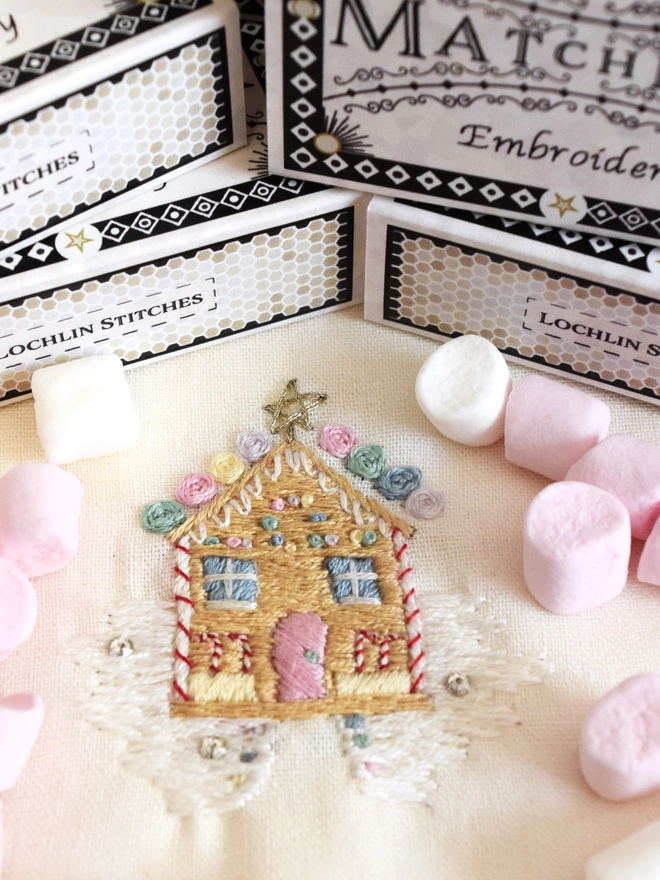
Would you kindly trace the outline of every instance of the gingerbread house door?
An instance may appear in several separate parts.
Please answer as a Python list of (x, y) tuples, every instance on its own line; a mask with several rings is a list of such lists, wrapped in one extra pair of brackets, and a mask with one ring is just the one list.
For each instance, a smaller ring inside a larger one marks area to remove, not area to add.
[(317, 614), (310, 612), (292, 612), (279, 621), (274, 632), (273, 665), (279, 676), (277, 691), (278, 701), (285, 701), (322, 698), (327, 695), (324, 680), (324, 671), (325, 647), (328, 627)]

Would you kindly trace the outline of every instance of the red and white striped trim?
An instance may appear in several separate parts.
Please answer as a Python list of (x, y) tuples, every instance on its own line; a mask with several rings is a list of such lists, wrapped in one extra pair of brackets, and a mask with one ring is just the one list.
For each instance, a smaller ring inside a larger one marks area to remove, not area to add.
[(220, 663), (222, 655), (222, 641), (218, 633), (208, 631), (204, 633), (199, 634), (199, 642), (210, 642), (212, 646), (212, 652), (210, 660), (209, 669), (210, 673), (213, 675), (217, 674), (220, 670)]
[(189, 658), (189, 649), (191, 638), (191, 626), (194, 609), (194, 603), (190, 595), (190, 565), (189, 536), (185, 535), (175, 546), (175, 561), (174, 570), (176, 575), (174, 593), (177, 612), (177, 627), (174, 644), (173, 683), (174, 699), (190, 702), (191, 698), (187, 691), (187, 679), (192, 664)]
[(402, 636), (398, 634), (389, 634), (380, 639), (379, 670), (386, 670), (389, 666), (389, 661), (390, 645), (392, 642), (400, 640)]
[(229, 635), (229, 638), (234, 641), (238, 640), (241, 644), (242, 648), (242, 671), (246, 674), (250, 672), (252, 654), (247, 635), (234, 633)]
[(379, 670), (386, 670), (389, 666), (389, 660), (390, 644), (394, 641), (400, 640), (403, 636), (396, 634), (388, 634), (382, 637), (376, 633), (363, 630), (356, 635), (355, 642), (355, 661), (356, 673), (363, 673), (365, 666), (364, 649), (365, 641), (375, 645), (379, 645), (379, 659), (378, 666)]
[(413, 570), (408, 557), (408, 545), (404, 535), (398, 527), (393, 527), (392, 538), (396, 558), (400, 567), (398, 577), (403, 594), (406, 630), (408, 635), (409, 669), (412, 680), (410, 692), (414, 693), (419, 690), (424, 675), (425, 657), (422, 645), (422, 626), (420, 612), (417, 606), (415, 589), (412, 577)]
[(356, 673), (362, 673), (365, 665), (364, 650), (364, 644), (366, 640), (373, 644), (377, 644), (377, 637), (375, 633), (371, 633), (363, 630), (358, 633), (355, 638), (355, 655)]

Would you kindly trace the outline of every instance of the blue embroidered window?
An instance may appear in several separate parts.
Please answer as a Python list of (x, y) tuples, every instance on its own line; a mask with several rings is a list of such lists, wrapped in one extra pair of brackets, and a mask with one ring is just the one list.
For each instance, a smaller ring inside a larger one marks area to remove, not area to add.
[(340, 604), (350, 604), (357, 603), (378, 604), (382, 602), (378, 586), (378, 577), (373, 568), (373, 561), (369, 558), (347, 557), (328, 557), (324, 564), (330, 575), (333, 598)]
[(202, 557), (204, 585), (208, 600), (207, 605), (219, 607), (226, 607), (231, 603), (234, 607), (249, 608), (255, 608), (258, 591), (258, 582), (256, 565), (253, 560), (218, 556)]

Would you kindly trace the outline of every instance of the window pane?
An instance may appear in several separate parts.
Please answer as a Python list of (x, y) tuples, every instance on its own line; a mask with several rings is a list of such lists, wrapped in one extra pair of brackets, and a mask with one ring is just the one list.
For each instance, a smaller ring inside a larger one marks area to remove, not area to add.
[(256, 579), (254, 580), (233, 580), (232, 585), (232, 598), (235, 600), (251, 602), (255, 602), (256, 600), (258, 587)]
[(212, 601), (223, 600), (226, 598), (225, 593), (225, 582), (221, 580), (209, 581), (205, 582), (204, 587), (207, 594), (207, 598)]
[(373, 568), (373, 562), (371, 558), (350, 557), (328, 557), (324, 564), (330, 575), (334, 601), (346, 603), (363, 599), (380, 603), (381, 599), (377, 583), (377, 576)]
[(258, 587), (256, 565), (253, 560), (216, 556), (202, 557), (202, 563), (207, 597), (211, 601), (231, 600), (235, 601), (256, 602)]
[(380, 601), (381, 599), (376, 578), (372, 580), (359, 580), (359, 596), (362, 597), (371, 598)]
[(342, 599), (352, 595), (351, 582), (348, 580), (338, 580), (336, 579), (331, 582), (335, 601), (339, 601)]
[(224, 573), (226, 570), (227, 558), (219, 556), (211, 556), (207, 557), (203, 557), (202, 562), (204, 575)]

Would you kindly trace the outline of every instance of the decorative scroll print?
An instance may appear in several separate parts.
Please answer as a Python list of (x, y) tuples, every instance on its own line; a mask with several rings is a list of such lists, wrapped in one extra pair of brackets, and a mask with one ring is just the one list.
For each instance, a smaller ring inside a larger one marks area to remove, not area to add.
[(447, 108), (452, 109), (456, 107), (467, 108), (480, 101), (484, 101), (488, 104), (504, 105), (510, 102), (515, 104), (525, 111), (533, 111), (548, 112), (562, 106), (571, 113), (576, 111), (578, 105), (573, 101), (563, 100), (553, 102), (547, 98), (537, 98), (527, 97), (521, 100), (511, 95), (499, 95), (483, 94), (472, 96), (465, 94), (440, 96), (429, 94), (422, 94), (414, 96), (404, 96), (395, 100), (389, 99), (384, 99), (377, 101), (370, 101), (365, 104), (354, 103), (345, 105), (346, 112), (350, 113), (357, 109), (363, 110), (373, 114), (383, 111), (391, 112), (404, 102), (410, 106), (423, 105), (431, 101), (438, 103)]
[[(658, 29), (656, 24), (642, 24), (638, 21), (622, 21), (617, 19), (613, 25), (613, 18), (609, 18), (587, 15), (576, 10), (588, 7), (588, 0), (551, 0), (551, 2), (564, 2), (575, 9), (571, 12), (548, 7), (534, 5), (536, 12), (550, 15), (556, 18), (565, 18), (575, 22), (581, 22), (609, 28), (613, 27), (653, 30)], [(605, 11), (621, 15), (628, 12), (639, 16), (659, 14), (657, 1), (635, 0), (637, 1), (623, 8), (616, 8), (614, 3), (610, 2), (605, 5)], [(473, 8), (479, 8), (479, 4), (472, 3), (468, 0), (438, 0), (444, 4), (453, 6), (459, 9)], [(523, 9), (530, 9), (530, 4), (521, 0), (499, 0), (503, 3)]]
[(651, 15), (655, 16), (660, 15), (660, 2), (642, 2), (637, 1), (619, 9), (614, 2), (608, 2), (605, 6), (605, 10), (616, 14), (624, 14), (628, 12), (641, 16)]
[[(501, 71), (498, 66), (482, 63), (474, 67), (468, 67), (456, 61), (450, 63), (439, 61), (422, 71), (418, 66), (414, 65), (408, 67), (403, 65), (395, 72), (391, 72), (379, 67), (365, 68), (359, 68), (346, 80), (337, 75), (332, 79), (339, 86), (348, 85), (354, 82), (382, 81), (387, 77), (397, 78), (408, 75), (412, 77), (411, 82), (402, 86), (397, 83), (396, 88), (413, 88), (419, 79), (434, 74), (445, 77), (449, 75), (459, 77), (467, 74), (482, 77), (489, 74), (499, 78), (514, 76), (523, 79), (531, 78), (536, 81), (541, 81), (547, 78), (558, 83), (570, 81), (570, 75), (567, 71), (561, 76), (555, 76), (539, 66), (531, 67), (520, 64), (507, 71)], [(339, 95), (326, 96), (326, 100), (344, 96), (351, 92), (345, 92)]]

